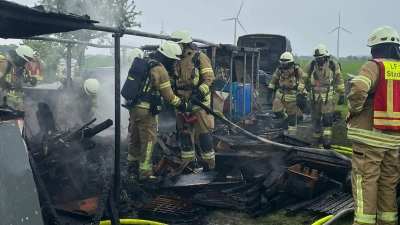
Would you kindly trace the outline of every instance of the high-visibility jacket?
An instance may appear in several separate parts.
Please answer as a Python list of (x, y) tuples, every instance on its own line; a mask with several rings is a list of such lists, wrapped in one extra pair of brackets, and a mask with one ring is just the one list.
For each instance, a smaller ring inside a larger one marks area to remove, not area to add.
[(26, 73), (30, 76), (32, 76), (36, 78), (39, 81), (43, 80), (43, 75), (42, 71), (46, 65), (44, 61), (42, 60), (40, 60), (40, 62), (33, 63), (31, 62), (27, 62), (25, 66)]
[(392, 61), (380, 58), (370, 59), (375, 62), (379, 65), (380, 71), (378, 87), (374, 96), (374, 126), (376, 129), (387, 130), (400, 130), (400, 62)]
[(16, 65), (14, 64), (12, 59), (2, 59), (4, 60), (0, 60), (0, 92), (6, 93), (7, 95), (8, 101), (14, 103), (14, 107), (18, 105), (18, 109), (22, 109), (22, 85), (24, 81), (24, 77), (21, 75), (16, 75), (18, 69)]
[[(396, 150), (400, 148), (400, 130), (387, 130), (377, 129), (374, 125), (374, 118), (375, 104), (382, 104), (372, 96), (377, 93), (381, 76), (381, 70), (379, 64), (374, 61), (367, 61), (362, 67), (358, 75), (350, 81), (351, 89), (348, 98), (348, 109), (350, 114), (350, 118), (348, 124), (348, 139), (368, 145), (378, 147), (392, 149)], [(384, 61), (400, 64), (400, 60), (396, 61), (383, 59), (383, 63)], [(396, 120), (392, 120), (393, 123), (396, 123)]]
[(303, 92), (306, 80), (308, 76), (301, 68), (295, 68), (295, 64), (292, 67), (284, 71), (283, 72), (279, 66), (273, 75), (270, 83), (268, 88), (273, 89), (277, 89), (276, 96), (281, 99), (283, 94), (286, 102), (292, 102), (296, 101), (296, 95), (301, 88), (301, 93)]
[(340, 68), (338, 62), (330, 59), (330, 60), (326, 61), (324, 65), (320, 68), (316, 62), (312, 60), (307, 63), (304, 69), (304, 73), (309, 74), (309, 83), (312, 88), (311, 94), (315, 96), (311, 96), (312, 99), (317, 99), (320, 95), (324, 100), (327, 96), (329, 101), (334, 99), (334, 89), (340, 94), (345, 92), (344, 82)]
[[(188, 49), (183, 54), (183, 58), (176, 63), (175, 70), (175, 76), (174, 78), (177, 91), (176, 89), (177, 96), (181, 98), (181, 100), (188, 102), (191, 93), (194, 88), (197, 88), (204, 94), (205, 98), (203, 104), (209, 106), (211, 103), (211, 93), (210, 88), (215, 78), (210, 59), (202, 52), (199, 53), (198, 61), (194, 58), (196, 54), (196, 50)], [(194, 110), (201, 108), (196, 105), (191, 108)]]
[[(180, 105), (181, 104), (181, 100), (173, 93), (171, 86), (171, 84), (168, 73), (164, 66), (161, 63), (160, 66), (156, 66), (151, 69), (150, 72), (150, 79), (147, 80), (147, 82), (150, 82), (150, 85), (144, 85), (143, 93), (148, 93), (152, 95), (160, 95), (166, 102), (175, 106), (175, 107)], [(135, 106), (141, 108), (150, 109), (150, 102), (142, 101)], [(155, 60), (150, 58), (149, 61), (157, 61)], [(161, 108), (158, 109), (161, 110)], [(145, 88), (148, 87), (147, 89)]]

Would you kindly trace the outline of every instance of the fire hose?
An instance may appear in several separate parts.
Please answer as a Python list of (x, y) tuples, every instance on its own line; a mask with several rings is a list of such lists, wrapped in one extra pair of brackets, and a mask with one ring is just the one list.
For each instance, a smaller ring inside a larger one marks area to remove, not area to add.
[[(166, 224), (154, 221), (145, 220), (137, 219), (121, 219), (119, 220), (121, 224), (130, 225), (166, 225)], [(112, 224), (110, 220), (100, 221), (100, 225), (110, 225)]]
[(329, 215), (313, 223), (312, 225), (331, 225), (339, 219), (348, 214), (349, 213), (354, 212), (354, 208), (349, 208), (341, 211), (335, 215)]
[(293, 146), (283, 144), (271, 141), (253, 134), (249, 132), (235, 124), (225, 118), (220, 112), (216, 112), (212, 110), (208, 107), (203, 104), (199, 101), (193, 101), (192, 99), (192, 103), (197, 105), (203, 109), (209, 114), (220, 120), (226, 124), (231, 126), (234, 129), (242, 133), (243, 134), (248, 136), (254, 139), (264, 143), (279, 147), (289, 151), (293, 149)]
[(344, 154), (351, 155), (352, 153), (352, 148), (347, 147), (343, 146), (333, 145), (331, 146), (332, 150), (333, 150), (339, 153)]

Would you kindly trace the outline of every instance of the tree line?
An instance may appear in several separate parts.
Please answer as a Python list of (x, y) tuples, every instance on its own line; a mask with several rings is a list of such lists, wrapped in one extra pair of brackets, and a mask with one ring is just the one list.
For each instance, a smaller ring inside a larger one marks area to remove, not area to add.
[[(343, 57), (339, 57), (339, 60), (344, 61), (342, 60), (347, 60), (347, 61), (351, 60), (358, 61), (356, 60), (362, 61), (366, 61), (370, 59), (370, 56), (358, 56), (348, 55), (350, 56)], [(297, 60), (311, 60), (315, 58), (312, 56), (307, 56), (294, 54), (294, 59)], [(330, 58), (337, 60), (337, 58), (335, 56), (331, 55)]]

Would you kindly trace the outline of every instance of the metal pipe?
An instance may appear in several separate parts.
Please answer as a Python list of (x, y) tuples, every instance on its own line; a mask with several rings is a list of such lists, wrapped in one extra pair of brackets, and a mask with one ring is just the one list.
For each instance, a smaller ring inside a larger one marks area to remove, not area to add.
[(242, 107), (243, 119), (244, 121), (246, 114), (246, 110), (245, 112), (246, 108), (245, 106), (246, 102), (246, 85), (245, 87), (246, 81), (246, 77), (247, 73), (246, 69), (247, 65), (247, 52), (244, 52), (244, 56), (243, 71), (243, 105)]
[[(73, 40), (57, 38), (46, 37), (40, 36), (36, 36), (32, 37), (24, 37), (19, 39), (39, 40), (56, 42), (60, 43), (79, 44), (86, 45), (91, 47), (102, 48), (114, 48), (114, 45), (104, 45), (96, 44), (89, 42)], [(139, 48), (137, 47), (126, 45), (122, 45), (120, 46), (124, 48), (130, 49)]]
[(229, 95), (230, 100), (229, 101), (229, 121), (232, 121), (232, 111), (233, 95), (233, 89), (232, 91), (233, 85), (233, 62), (234, 54), (232, 51), (231, 55), (230, 64), (230, 76), (229, 80), (230, 84)]
[(121, 46), (122, 50), (122, 57), (121, 66), (124, 67), (125, 67), (127, 63), (126, 58), (126, 51), (127, 49), (126, 48)]
[[(215, 74), (216, 70), (216, 46), (212, 46), (211, 48), (212, 52), (211, 52), (212, 57), (211, 61), (212, 65), (213, 72), (214, 70), (214, 75), (216, 78), (217, 74)], [(211, 103), (210, 105), (211, 109), (214, 109), (213, 105), (214, 103), (214, 96), (213, 85), (211, 85), (211, 92), (210, 90), (211, 96)]]
[[(171, 40), (171, 37), (166, 35), (155, 34), (133, 30), (127, 29), (123, 29), (98, 25), (91, 24), (87, 29), (101, 31), (115, 33), (132, 35), (144, 37), (160, 39)], [(194, 38), (192, 38), (194, 42), (202, 43), (211, 46), (217, 46), (217, 44), (200, 39)]]
[(115, 160), (114, 158), (115, 164), (114, 185), (115, 191), (114, 195), (118, 200), (120, 188), (120, 148), (121, 132), (120, 128), (121, 124), (121, 113), (120, 90), (120, 39), (122, 35), (119, 33), (115, 33), (113, 36), (115, 40), (114, 56), (115, 58)]
[(213, 46), (211, 47), (212, 51), (212, 57), (211, 61), (212, 63), (212, 67), (215, 72), (216, 68), (216, 48), (217, 50), (216, 46)]
[(260, 50), (259, 50), (257, 58), (257, 71), (256, 86), (257, 91), (259, 94), (259, 74), (260, 58), (260, 54), (261, 54)]
[(251, 93), (250, 109), (250, 113), (252, 112), (253, 106), (253, 94), (254, 78), (254, 52), (252, 52), (252, 61), (251, 76), (251, 84), (250, 89), (251, 87), (251, 91), (250, 95)]
[(71, 52), (72, 44), (68, 43), (70, 44), (67, 44), (67, 60), (66, 64), (67, 68), (67, 77), (66, 86), (69, 87), (71, 85), (72, 86), (71, 68), (71, 60), (72, 54)]

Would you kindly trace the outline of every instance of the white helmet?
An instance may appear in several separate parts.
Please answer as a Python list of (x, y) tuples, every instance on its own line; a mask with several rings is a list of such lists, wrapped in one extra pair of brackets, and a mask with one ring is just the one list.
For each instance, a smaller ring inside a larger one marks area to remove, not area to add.
[(175, 42), (171, 41), (166, 41), (162, 44), (161, 44), (157, 50), (160, 52), (165, 56), (171, 59), (174, 59), (179, 60), (181, 55), (182, 55), (182, 50), (180, 46)]
[(186, 30), (177, 30), (171, 34), (171, 38), (176, 39), (182, 39), (179, 41), (175, 41), (178, 43), (191, 43), (193, 41), (192, 38)]
[(84, 88), (85, 92), (89, 95), (95, 95), (97, 94), (99, 89), (99, 85), (100, 85), (98, 80), (93, 78), (91, 78), (87, 79), (84, 83)]
[(33, 61), (33, 51), (29, 46), (25, 45), (21, 45), (15, 50), (17, 54), (17, 55), (26, 60), (27, 61)]
[(322, 57), (327, 56), (329, 57), (330, 55), (325, 45), (321, 44), (318, 44), (315, 48), (313, 54), (313, 55), (315, 58), (319, 58)]
[(293, 53), (288, 52), (284, 52), (280, 57), (279, 62), (282, 64), (293, 62), (294, 62), (294, 58), (292, 54)]
[(136, 57), (139, 58), (144, 58), (144, 53), (141, 49), (137, 48), (135, 48), (130, 52), (130, 56), (129, 56), (131, 61), (133, 61)]
[(367, 46), (371, 47), (372, 46), (379, 44), (386, 43), (391, 43), (400, 44), (399, 38), (398, 34), (396, 30), (389, 26), (381, 26), (373, 31), (370, 35), (370, 37), (367, 42)]

